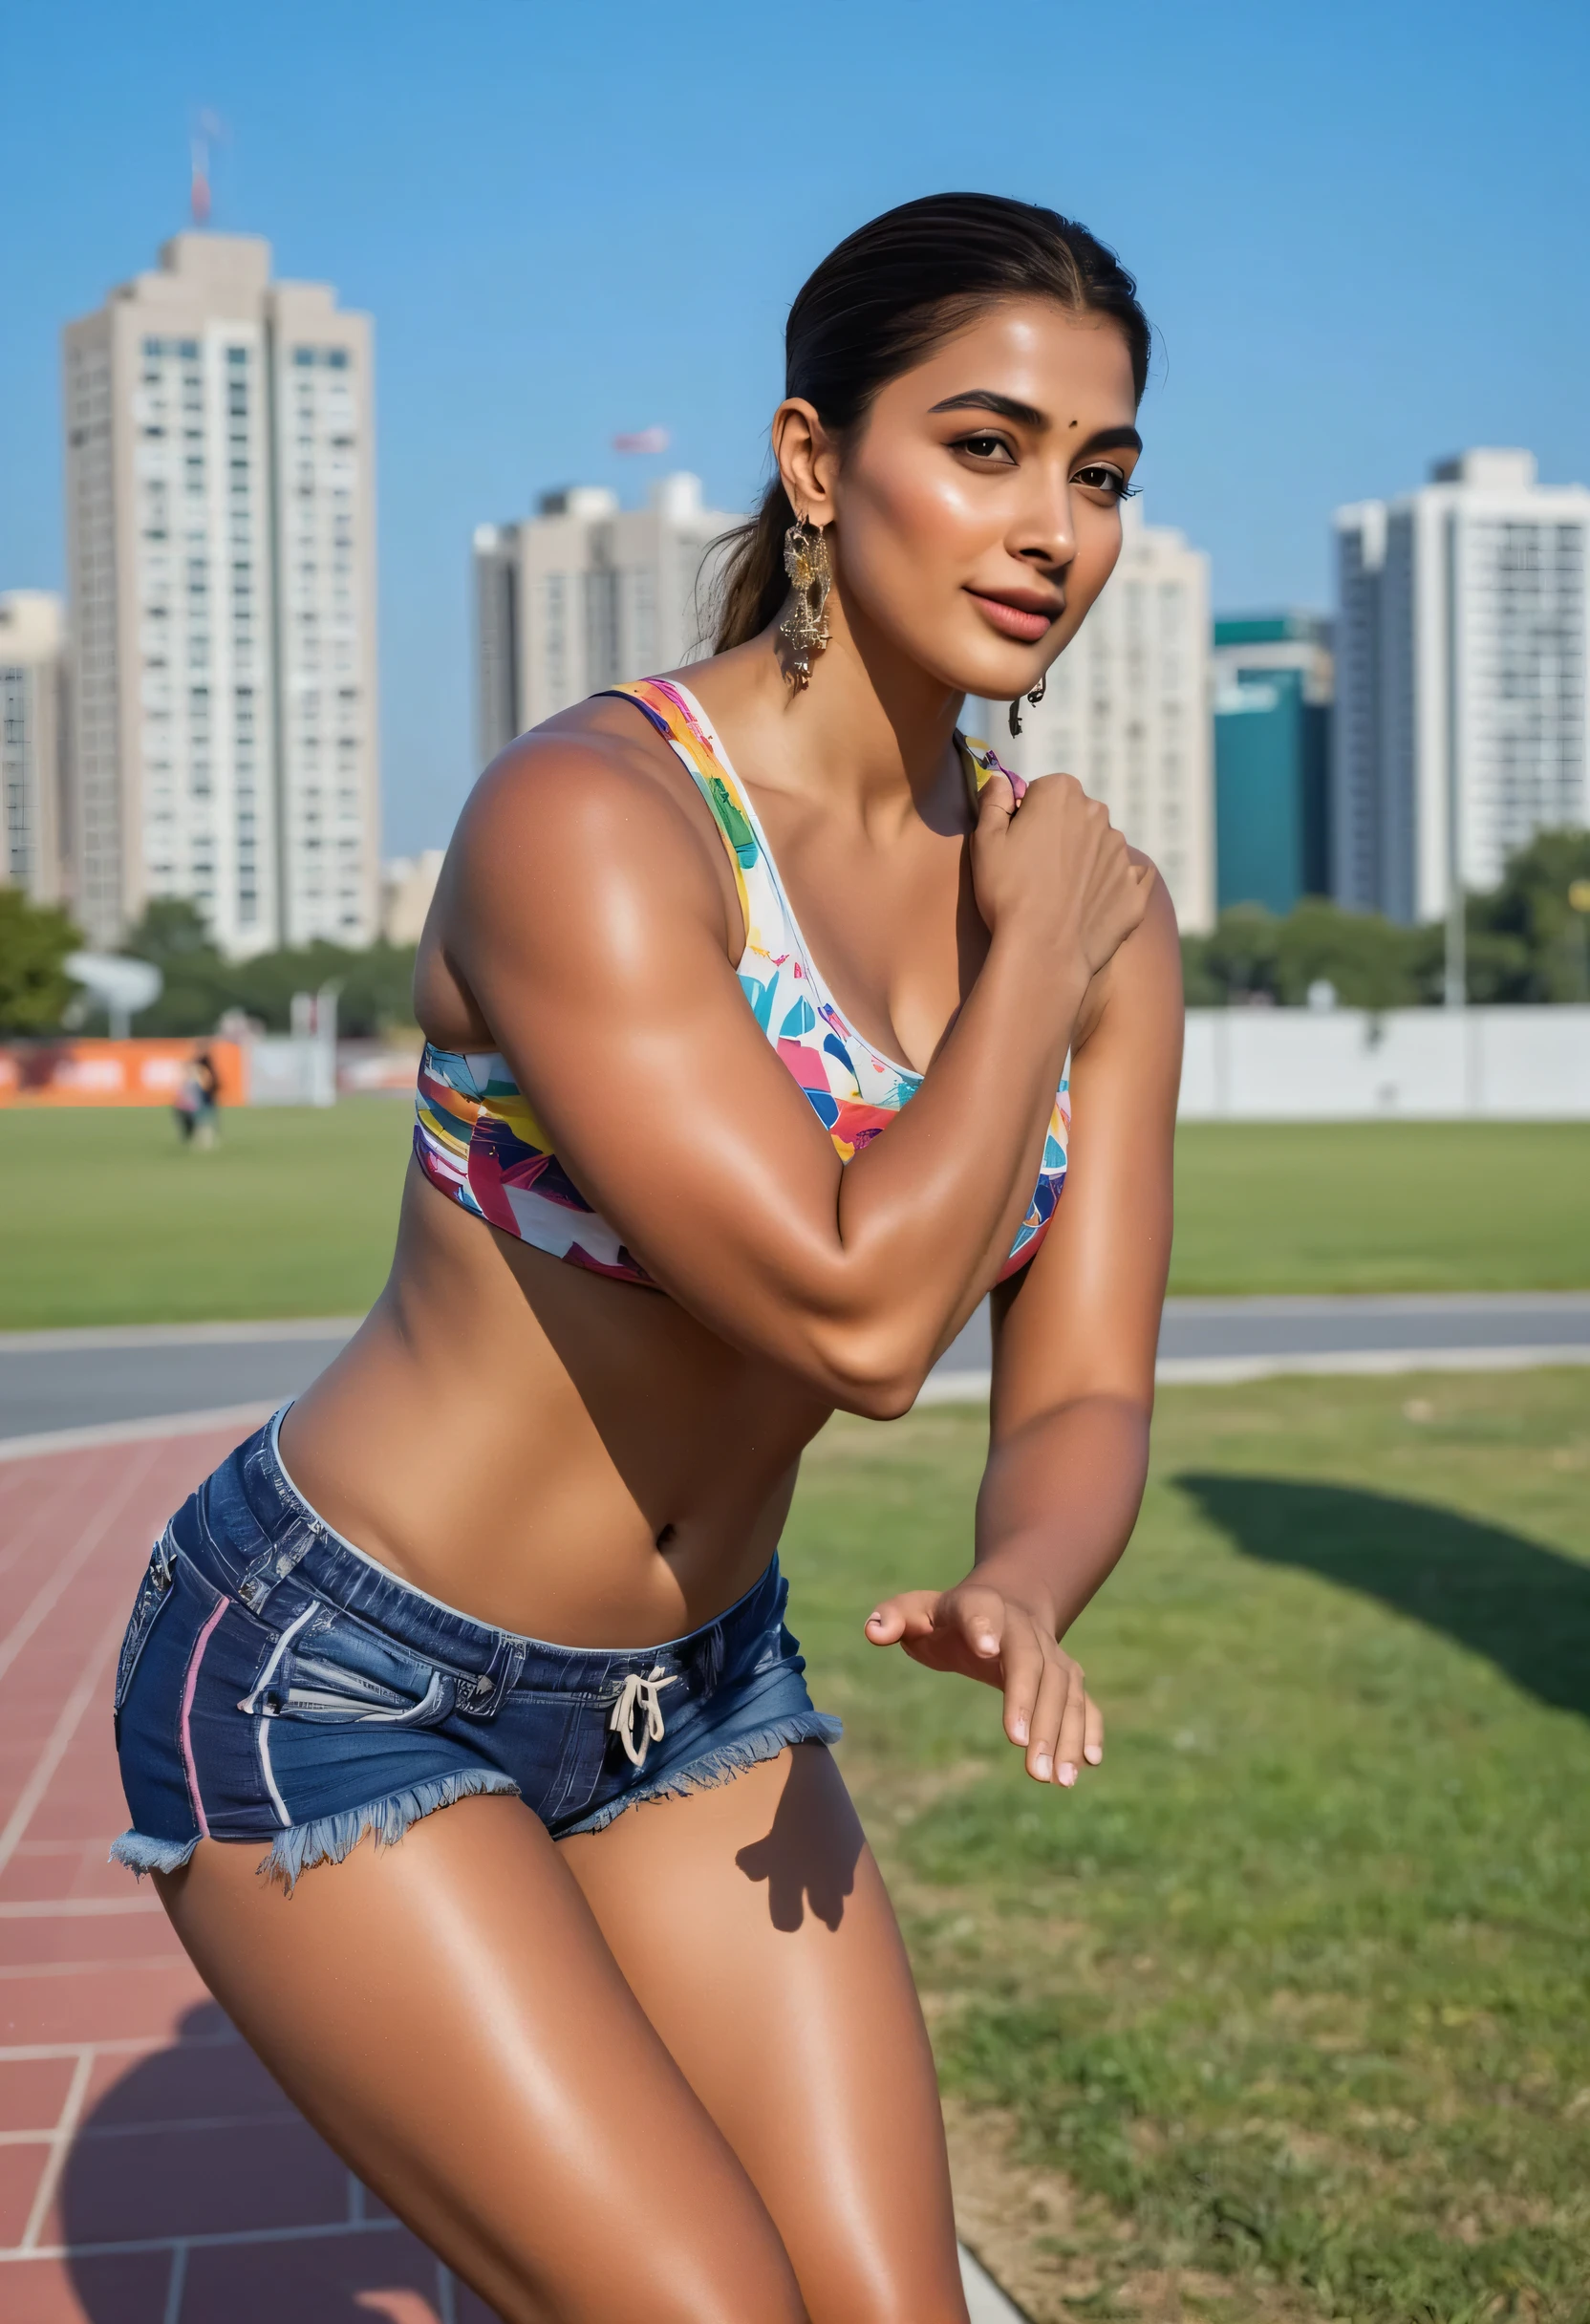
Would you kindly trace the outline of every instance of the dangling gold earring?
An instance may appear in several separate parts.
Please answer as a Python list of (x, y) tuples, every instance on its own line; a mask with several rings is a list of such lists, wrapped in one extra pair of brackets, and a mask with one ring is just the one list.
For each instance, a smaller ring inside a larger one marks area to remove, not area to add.
[(824, 609), (833, 580), (824, 529), (800, 516), (784, 535), (784, 562), (792, 589), (791, 601), (778, 627), (787, 652), (786, 677), (797, 691), (809, 685), (811, 655), (826, 650), (831, 638)]
[[(1012, 700), (1009, 710), (1009, 731), (1013, 738), (1020, 735), (1022, 730), (1019, 700)], [(1039, 705), (1044, 698), (1047, 672), (1037, 686), (1027, 694), (1026, 699), (1029, 704), (1035, 707)]]

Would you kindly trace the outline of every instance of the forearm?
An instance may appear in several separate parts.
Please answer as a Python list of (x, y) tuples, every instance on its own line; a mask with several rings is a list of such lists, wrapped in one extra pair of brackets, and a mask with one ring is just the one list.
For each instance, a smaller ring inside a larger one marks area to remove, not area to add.
[(1150, 1415), (1142, 1404), (1115, 1394), (1080, 1397), (1034, 1418), (991, 1451), (977, 1507), (976, 1574), (1031, 1607), (1057, 1638), (1063, 1637), (1115, 1566), (1135, 1525), (1147, 1474)]
[(911, 1105), (844, 1170), (838, 1181), (834, 1238), (821, 1282), (813, 1282), (815, 1320), (849, 1341), (873, 1344), (878, 1370), (919, 1379), (987, 1291), (990, 1269), (1003, 1260), (1029, 1204), (1075, 1020), (1086, 988), (1085, 972), (1031, 960), (1015, 943), (996, 947)]

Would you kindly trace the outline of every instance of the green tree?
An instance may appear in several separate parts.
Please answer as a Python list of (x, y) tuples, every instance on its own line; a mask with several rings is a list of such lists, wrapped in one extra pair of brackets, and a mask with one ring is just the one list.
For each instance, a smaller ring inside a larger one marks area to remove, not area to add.
[(1376, 1010), (1418, 1005), (1423, 998), (1417, 971), (1417, 931), (1401, 927), (1377, 915), (1348, 913), (1324, 898), (1305, 898), (1278, 925), (1275, 974), (1277, 998), (1288, 1006), (1305, 1003), (1310, 984), (1328, 980), (1342, 1006)]
[(59, 1030), (62, 1015), (76, 989), (64, 968), (65, 958), (83, 942), (64, 908), (34, 905), (18, 888), (0, 888), (0, 1033), (24, 1036), (48, 1034)]
[(140, 1032), (195, 1035), (212, 1032), (225, 1010), (240, 1009), (273, 1033), (290, 1029), (291, 997), (332, 983), (338, 984), (338, 1030), (354, 1038), (376, 1037), (388, 1027), (413, 1025), (414, 948), (380, 942), (359, 951), (322, 942), (230, 961), (217, 952), (202, 914), (186, 899), (162, 899), (150, 905), (121, 949), (160, 965), (166, 981), (162, 997), (138, 1020)]
[(212, 960), (219, 958), (207, 922), (197, 905), (185, 897), (154, 898), (147, 903), (141, 919), (120, 946), (122, 953), (153, 962), (164, 969), (183, 959), (204, 958)]
[[(1486, 896), (1471, 899), (1469, 921), (1472, 951), (1482, 937), (1507, 949), (1505, 956), (1514, 965), (1495, 999), (1537, 1002), (1590, 1001), (1590, 915), (1575, 911), (1568, 895), (1574, 883), (1590, 877), (1590, 831), (1556, 829), (1540, 831), (1510, 859), (1498, 888)], [(1481, 998), (1471, 973), (1470, 998)]]

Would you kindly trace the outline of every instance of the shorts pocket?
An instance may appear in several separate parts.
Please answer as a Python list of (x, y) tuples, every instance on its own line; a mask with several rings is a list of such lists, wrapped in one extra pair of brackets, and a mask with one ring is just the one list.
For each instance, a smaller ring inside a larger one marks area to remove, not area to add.
[(170, 1598), (175, 1552), (168, 1529), (156, 1543), (140, 1584), (119, 1652), (113, 1700), (113, 1710), (118, 1716), (124, 1705), (141, 1654), (156, 1621)]
[(245, 1713), (329, 1726), (435, 1727), (450, 1716), (456, 1701), (454, 1677), (338, 1611), (315, 1603), (280, 1634), (252, 1690), (238, 1706)]

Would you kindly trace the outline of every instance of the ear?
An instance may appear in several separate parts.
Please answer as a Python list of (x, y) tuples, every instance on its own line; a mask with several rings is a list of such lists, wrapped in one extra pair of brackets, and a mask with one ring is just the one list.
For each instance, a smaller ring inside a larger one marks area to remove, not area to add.
[(782, 402), (774, 416), (771, 432), (772, 443), (784, 490), (796, 513), (822, 527), (830, 524), (835, 517), (834, 485), (839, 466), (838, 448), (824, 427), (814, 406), (805, 398), (791, 398)]

